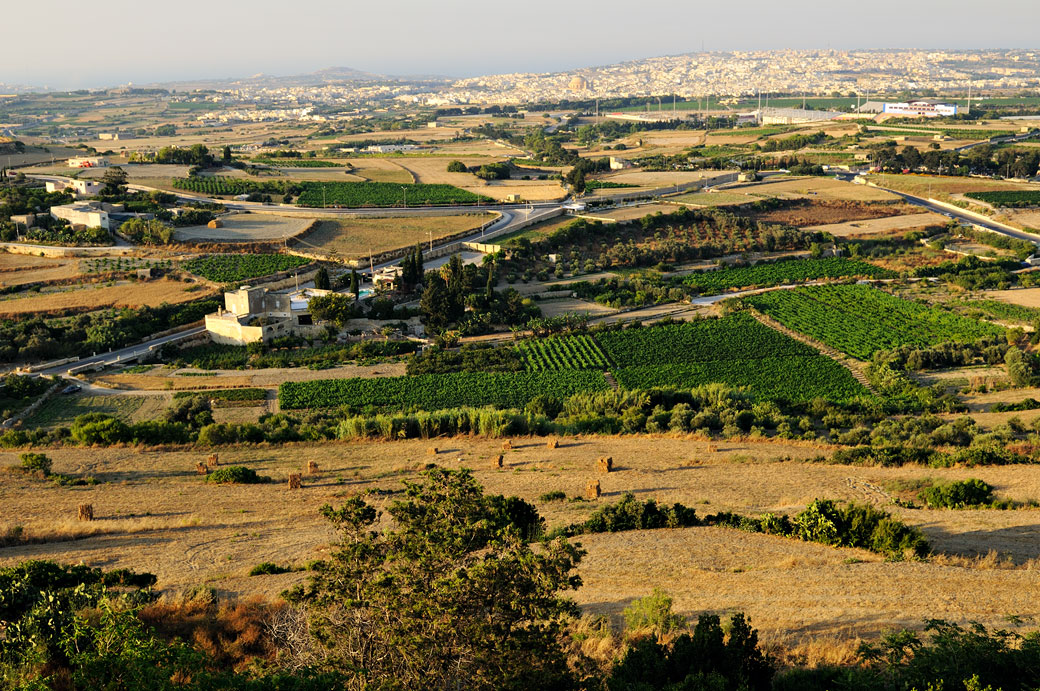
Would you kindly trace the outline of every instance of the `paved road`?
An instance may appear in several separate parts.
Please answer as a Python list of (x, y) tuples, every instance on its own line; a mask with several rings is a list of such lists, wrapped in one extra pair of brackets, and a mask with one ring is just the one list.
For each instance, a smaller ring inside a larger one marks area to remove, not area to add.
[(202, 333), (206, 329), (200, 326), (173, 334), (153, 339), (110, 352), (84, 358), (78, 361), (35, 372), (46, 375), (58, 375), (65, 374), (69, 369), (91, 364), (110, 364), (128, 359), (131, 356), (147, 351), (150, 347), (155, 346)]

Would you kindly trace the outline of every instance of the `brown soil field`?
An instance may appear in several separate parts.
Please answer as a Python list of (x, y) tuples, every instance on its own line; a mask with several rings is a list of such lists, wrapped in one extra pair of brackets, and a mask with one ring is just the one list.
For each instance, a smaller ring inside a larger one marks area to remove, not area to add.
[[(216, 291), (201, 286), (167, 279), (135, 283), (125, 282), (113, 285), (73, 287), (73, 289), (42, 293), (37, 295), (0, 301), (0, 315), (13, 315), (61, 310), (93, 308), (157, 306), (163, 303), (177, 304), (209, 296)], [(185, 288), (194, 288), (191, 292)]]
[[(654, 188), (693, 182), (718, 175), (718, 171), (671, 171), (653, 172), (630, 171), (605, 176), (601, 178), (607, 181), (634, 185), (638, 187)], [(620, 189), (615, 192), (624, 192), (624, 189)]]
[(827, 177), (804, 177), (777, 181), (768, 181), (737, 186), (727, 187), (726, 191), (741, 191), (763, 196), (770, 196), (789, 199), (806, 198), (859, 201), (892, 201), (900, 198), (888, 192), (868, 186), (844, 182)]
[(277, 240), (293, 237), (309, 226), (313, 219), (304, 217), (279, 216), (271, 214), (227, 214), (220, 217), (222, 227), (213, 229), (204, 225), (176, 228), (174, 232), (175, 239), (179, 241), (196, 242), (212, 241), (217, 242), (247, 242)]
[[(919, 510), (896, 507), (885, 487), (898, 480), (979, 478), (995, 486), (997, 497), (1023, 501), (1040, 497), (1040, 466), (1013, 466), (961, 469), (849, 467), (793, 461), (831, 453), (829, 448), (803, 443), (725, 441), (715, 445), (683, 437), (602, 437), (563, 438), (559, 449), (547, 449), (544, 439), (515, 439), (503, 470), (489, 469), (489, 459), (501, 452), (499, 441), (474, 438), (217, 448), (221, 464), (243, 464), (275, 479), (271, 485), (209, 486), (195, 474), (195, 467), (211, 450), (155, 450), (131, 448), (47, 450), (57, 473), (96, 477), (99, 485), (63, 488), (14, 474), (0, 478), (5, 523), (23, 525), (27, 532), (84, 538), (0, 549), (0, 565), (36, 557), (113, 568), (130, 568), (157, 573), (161, 590), (175, 591), (203, 583), (223, 593), (274, 595), (305, 574), (250, 578), (245, 574), (259, 561), (296, 565), (324, 555), (333, 532), (317, 515), (318, 507), (370, 489), (396, 490), (429, 461), (451, 468), (470, 467), (487, 490), (536, 501), (550, 527), (581, 520), (597, 507), (632, 491), (639, 497), (694, 505), (701, 515), (728, 510), (749, 514), (798, 511), (816, 497), (869, 502), (924, 530), (938, 556), (922, 562), (885, 562), (879, 555), (721, 528), (696, 528), (582, 536), (576, 540), (589, 552), (580, 569), (585, 584), (575, 595), (587, 611), (616, 614), (632, 600), (659, 586), (673, 596), (681, 613), (744, 611), (765, 636), (789, 635), (796, 644), (818, 636), (851, 639), (897, 626), (920, 626), (929, 617), (1000, 624), (1005, 616), (1040, 617), (1036, 594), (1036, 560), (1040, 552), (1036, 510)], [(592, 477), (601, 480), (604, 496), (596, 502), (541, 502), (537, 497), (554, 489), (577, 496)], [(287, 491), (284, 480), (312, 459), (320, 465), (319, 475), (304, 477), (304, 490)], [(595, 458), (611, 454), (618, 472), (600, 476), (594, 472)], [(76, 506), (91, 502), (98, 520), (88, 524), (75, 523)], [(18, 462), (16, 452), (1, 452), (0, 467)], [(382, 507), (394, 497), (374, 495), (369, 499)]]
[(900, 232), (931, 226), (945, 226), (947, 219), (939, 214), (931, 213), (912, 213), (908, 215), (892, 216), (839, 223), (805, 226), (805, 230), (826, 232), (838, 237), (862, 237)]
[(80, 259), (49, 258), (11, 254), (0, 252), (0, 287), (13, 286), (42, 281), (70, 278), (80, 275), (79, 265)]
[(427, 215), (410, 217), (366, 218), (345, 217), (321, 220), (317, 229), (304, 238), (295, 242), (303, 249), (324, 252), (334, 251), (344, 258), (365, 258), (372, 254), (408, 247), (418, 243), (427, 243), (432, 235), (434, 240), (476, 228), (495, 218), (498, 214), (486, 213), (465, 213), (451, 216), (441, 216)]
[(731, 206), (746, 204), (758, 201), (764, 197), (749, 193), (718, 191), (700, 192), (689, 193), (668, 198), (672, 201), (698, 207)]
[(527, 181), (519, 180), (486, 181), (461, 185), (462, 188), (474, 193), (488, 196), (502, 202), (510, 195), (518, 195), (522, 201), (551, 201), (563, 199), (567, 193), (558, 181), (548, 180), (543, 181), (533, 180)]
[(448, 164), (454, 160), (459, 160), (467, 166), (478, 166), (504, 160), (500, 158), (490, 158), (486, 157), (453, 159), (446, 157), (427, 158), (415, 157), (405, 157), (398, 160), (399, 165), (412, 173), (418, 183), (439, 184), (449, 184), (457, 186), (474, 185), (480, 180), (470, 173), (451, 173), (446, 170)]
[(612, 314), (617, 311), (594, 302), (573, 298), (564, 298), (562, 299), (542, 300), (537, 303), (541, 310), (544, 317), (550, 318), (565, 314), (585, 314), (591, 317)]
[(412, 174), (396, 162), (388, 159), (364, 157), (352, 159), (348, 161), (353, 167), (354, 174), (366, 180), (377, 182), (408, 183), (415, 182)]
[(871, 203), (856, 201), (841, 201), (824, 199), (816, 200), (791, 201), (781, 208), (763, 212), (754, 212), (746, 211), (743, 215), (752, 215), (756, 220), (774, 223), (781, 223), (797, 227), (804, 227), (846, 223), (856, 221), (919, 214), (918, 208), (905, 204)]
[(1040, 230), (1040, 210), (1035, 209), (1019, 210), (1001, 209), (1000, 214), (1006, 217), (1007, 222), (1029, 229), (1035, 229)]
[(125, 390), (148, 391), (175, 390), (196, 390), (249, 387), (276, 389), (281, 382), (358, 377), (363, 378), (404, 375), (406, 365), (401, 362), (388, 362), (376, 365), (343, 365), (321, 370), (312, 370), (305, 368), (273, 368), (250, 370), (197, 370), (189, 368), (174, 371), (160, 368), (147, 373), (133, 374), (110, 373), (97, 376), (91, 380), (100, 386)]
[(983, 298), (1002, 301), (1027, 307), (1040, 308), (1040, 288), (1021, 288), (1023, 289), (983, 291)]

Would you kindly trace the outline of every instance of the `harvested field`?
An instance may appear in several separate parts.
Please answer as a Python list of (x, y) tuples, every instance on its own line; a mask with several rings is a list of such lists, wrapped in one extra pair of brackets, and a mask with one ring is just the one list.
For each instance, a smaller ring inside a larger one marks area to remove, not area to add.
[(741, 215), (750, 216), (759, 221), (802, 227), (843, 223), (847, 222), (915, 214), (921, 213), (919, 208), (906, 204), (875, 203), (852, 201), (796, 199), (787, 201), (780, 208), (763, 211), (740, 210)]
[(944, 226), (948, 220), (941, 214), (927, 213), (893, 216), (839, 223), (805, 226), (804, 230), (826, 232), (838, 237), (862, 237), (900, 232), (931, 226)]
[(477, 184), (479, 179), (470, 173), (455, 173), (447, 172), (446, 168), (452, 160), (459, 160), (468, 167), (472, 167), (505, 160), (501, 158), (476, 157), (453, 159), (446, 157), (427, 158), (415, 157), (403, 157), (397, 162), (400, 166), (411, 172), (418, 183), (441, 184), (448, 184), (460, 187)]
[(48, 258), (25, 255), (19, 255), (0, 252), (0, 287), (20, 285), (36, 282), (70, 278), (80, 275), (79, 259), (69, 258)]
[(303, 368), (274, 368), (251, 370), (196, 370), (188, 368), (180, 370), (156, 369), (148, 373), (134, 374), (106, 373), (98, 376), (93, 380), (96, 385), (125, 390), (151, 391), (220, 389), (246, 387), (275, 388), (283, 381), (307, 381), (319, 379), (361, 377), (400, 376), (405, 375), (405, 363), (389, 362), (376, 365), (345, 365), (319, 370)]
[(557, 230), (567, 225), (575, 220), (574, 216), (563, 215), (533, 225), (523, 229), (499, 236), (493, 240), (498, 244), (503, 244), (510, 240), (521, 238), (526, 238), (532, 241), (545, 237)]
[(163, 303), (176, 304), (195, 300), (216, 293), (212, 288), (165, 279), (143, 282), (120, 282), (114, 285), (90, 285), (72, 286), (55, 291), (36, 294), (32, 296), (0, 300), (0, 315), (14, 315), (62, 310), (95, 309), (114, 307), (126, 307), (157, 306)]
[(1022, 288), (1024, 289), (983, 291), (983, 299), (989, 299), (996, 300), (1033, 308), (1040, 308), (1040, 288)]
[(635, 220), (657, 213), (673, 213), (678, 209), (674, 204), (647, 204), (636, 206), (631, 206), (603, 212), (594, 211), (588, 216), (594, 218), (606, 218), (621, 222)]
[(265, 214), (228, 214), (218, 218), (224, 227), (213, 229), (206, 226), (194, 226), (178, 228), (174, 231), (175, 240), (189, 242), (259, 242), (291, 238), (306, 229), (315, 219), (295, 216), (291, 217)]
[(78, 394), (71, 396), (54, 396), (47, 400), (38, 410), (25, 420), (25, 425), (33, 427), (53, 427), (70, 426), (77, 416), (88, 413), (101, 413), (114, 416), (126, 422), (134, 422), (157, 418), (170, 402), (169, 396), (103, 395)]
[(977, 178), (918, 175), (897, 175), (884, 174), (868, 176), (870, 180), (881, 186), (919, 196), (946, 199), (951, 195), (972, 192), (1009, 190), (1040, 190), (1040, 186), (1029, 184)]
[(764, 197), (749, 193), (733, 192), (696, 192), (668, 198), (669, 200), (699, 207), (728, 206), (745, 204), (760, 200)]
[[(1039, 616), (1032, 565), (1040, 552), (1035, 510), (932, 511), (897, 508), (883, 488), (892, 482), (933, 478), (946, 481), (977, 477), (995, 486), (998, 497), (1021, 501), (1040, 496), (1040, 466), (1012, 466), (963, 469), (849, 467), (798, 462), (831, 450), (807, 443), (703, 442), (685, 438), (641, 437), (563, 437), (559, 449), (547, 449), (543, 438), (515, 439), (502, 471), (489, 469), (487, 460), (502, 452), (500, 441), (475, 438), (438, 439), (442, 467), (470, 467), (489, 492), (517, 495), (538, 504), (550, 527), (581, 520), (597, 507), (631, 490), (637, 497), (696, 506), (699, 514), (730, 510), (748, 514), (797, 511), (817, 497), (869, 502), (923, 529), (940, 556), (924, 562), (885, 562), (875, 554), (720, 528), (695, 528), (581, 536), (578, 540), (589, 552), (580, 569), (585, 584), (574, 597), (590, 611), (614, 614), (657, 585), (672, 594), (679, 612), (745, 611), (766, 636), (788, 632), (798, 641), (818, 635), (846, 637), (873, 636), (886, 627), (920, 626), (925, 618), (941, 616), (956, 622), (1001, 623), (1006, 615)], [(333, 531), (317, 516), (318, 507), (368, 489), (399, 489), (401, 479), (413, 479), (428, 460), (429, 440), (218, 448), (221, 463), (244, 465), (275, 479), (275, 484), (208, 486), (195, 475), (194, 466), (208, 450), (48, 449), (56, 473), (97, 478), (96, 486), (62, 488), (26, 477), (0, 483), (0, 502), (30, 532), (70, 536), (89, 529), (82, 539), (1, 549), (0, 563), (8, 565), (31, 557), (149, 571), (159, 575), (159, 589), (176, 590), (203, 583), (223, 593), (276, 593), (306, 575), (248, 578), (247, 571), (262, 560), (296, 565), (324, 554)], [(537, 497), (552, 490), (579, 495), (602, 455), (613, 456), (616, 472), (600, 476), (604, 495), (597, 503), (541, 502)], [(305, 478), (302, 492), (286, 492), (284, 480), (314, 460), (321, 468), (319, 475)], [(73, 523), (78, 504), (93, 503), (96, 521), (85, 528)], [(1013, 563), (999, 569), (989, 550), (1007, 554)], [(1, 452), (0, 466), (17, 462), (16, 452)], [(383, 507), (392, 496), (370, 499)]]
[(500, 201), (505, 201), (510, 195), (518, 195), (521, 201), (550, 201), (563, 199), (567, 193), (558, 181), (548, 180), (544, 181), (504, 180), (475, 183), (471, 182), (460, 186), (461, 188), (474, 193), (488, 196)]
[(1020, 226), (1024, 228), (1040, 231), (1040, 210), (1032, 209), (1024, 210), (1002, 209), (1002, 218), (1006, 216), (1006, 220), (1012, 224)]
[(346, 217), (319, 220), (317, 228), (306, 237), (296, 242), (301, 249), (327, 253), (333, 251), (343, 258), (366, 258), (371, 255), (428, 242), (431, 236), (435, 240), (475, 229), (496, 218), (499, 214), (487, 213), (464, 213), (456, 215), (426, 215), (410, 217), (372, 218)]
[[(376, 182), (386, 182), (407, 184), (415, 182), (411, 173), (396, 162), (379, 158), (356, 158), (347, 160), (353, 167), (353, 174), (365, 180)], [(294, 177), (297, 171), (293, 171)]]
[(564, 298), (562, 299), (542, 300), (537, 303), (541, 309), (543, 317), (550, 318), (566, 314), (584, 314), (592, 317), (613, 314), (616, 310), (593, 302), (572, 298)]
[(727, 192), (740, 191), (762, 196), (768, 196), (786, 199), (811, 199), (865, 201), (892, 201), (901, 199), (888, 192), (873, 187), (844, 182), (828, 177), (803, 177), (799, 178), (782, 178), (778, 181), (768, 181), (725, 188)]
[[(690, 183), (719, 175), (719, 171), (668, 171), (656, 172), (635, 171), (631, 172), (621, 172), (616, 174), (603, 176), (602, 180), (612, 182), (632, 185), (643, 188), (657, 188)], [(619, 192), (632, 191), (630, 190), (621, 189), (613, 191)]]

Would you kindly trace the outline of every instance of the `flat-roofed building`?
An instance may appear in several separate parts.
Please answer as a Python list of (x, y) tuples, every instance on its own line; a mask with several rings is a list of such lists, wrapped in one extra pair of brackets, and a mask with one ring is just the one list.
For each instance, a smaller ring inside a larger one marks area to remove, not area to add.
[(102, 228), (106, 230), (110, 229), (108, 212), (86, 204), (68, 204), (51, 207), (50, 214), (53, 218), (66, 220), (73, 225), (80, 225), (90, 228)]

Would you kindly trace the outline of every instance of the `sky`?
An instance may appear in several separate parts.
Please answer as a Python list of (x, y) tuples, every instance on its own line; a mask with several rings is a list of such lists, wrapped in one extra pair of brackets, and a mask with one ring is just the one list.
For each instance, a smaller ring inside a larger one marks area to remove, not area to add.
[(299, 74), (335, 65), (383, 74), (435, 74), (458, 77), (497, 73), (558, 71), (648, 57), (694, 52), (758, 49), (985, 48), (1040, 48), (1040, 2), (1034, 0), (873, 0), (857, 3), (838, 0), (526, 0), (517, 3), (498, 0), (243, 0), (90, 0), (49, 0), (45, 3), (11, 2), (2, 10), (4, 56), (0, 61), (0, 83), (69, 88), (86, 88), (192, 79)]

